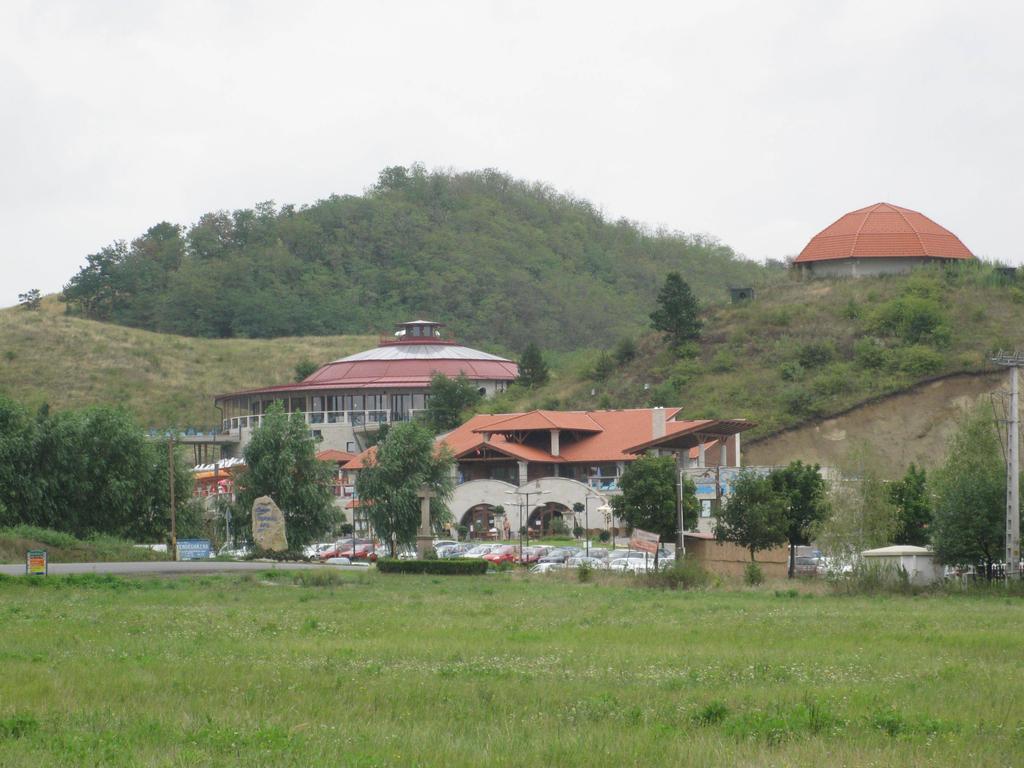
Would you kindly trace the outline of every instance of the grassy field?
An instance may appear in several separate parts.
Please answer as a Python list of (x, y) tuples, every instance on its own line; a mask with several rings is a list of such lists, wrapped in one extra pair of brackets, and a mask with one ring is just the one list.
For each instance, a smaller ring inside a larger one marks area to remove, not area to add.
[(1019, 764), (1024, 744), (1021, 633), (1024, 628), (1024, 600), (997, 597), (855, 598), (783, 590), (667, 592), (630, 587), (627, 581), (582, 584), (570, 578), (511, 575), (447, 578), (315, 573), (304, 576), (125, 581), (101, 577), (0, 582), (0, 765), (208, 766), (719, 765), (933, 766)]

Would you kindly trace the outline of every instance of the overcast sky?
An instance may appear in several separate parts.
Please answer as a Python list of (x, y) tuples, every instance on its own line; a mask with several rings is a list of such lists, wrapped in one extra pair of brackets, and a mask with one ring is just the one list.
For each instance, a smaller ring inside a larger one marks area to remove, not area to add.
[(977, 255), (1017, 264), (1024, 258), (1014, 236), (1024, 211), (1024, 2), (855, 1), (602, 3), (428, 2), (24, 2), (5, 0), (0, 5), (0, 307), (28, 288), (57, 291), (92, 252), (116, 239), (130, 239), (161, 219), (188, 224), (209, 210), (241, 208), (265, 200), (302, 204), (336, 193), (361, 193), (385, 166), (421, 161), (429, 168), (496, 168), (591, 199), (608, 214), (716, 237), (753, 259), (796, 254), (810, 237), (844, 212), (883, 200), (919, 210), (955, 232)]

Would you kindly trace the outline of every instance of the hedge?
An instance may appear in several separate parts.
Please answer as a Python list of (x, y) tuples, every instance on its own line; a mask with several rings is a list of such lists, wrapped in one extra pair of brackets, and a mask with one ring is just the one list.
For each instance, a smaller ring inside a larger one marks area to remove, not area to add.
[(489, 563), (484, 559), (420, 560), (381, 559), (376, 562), (378, 571), (385, 573), (428, 574), (443, 575), (477, 575), (486, 573)]

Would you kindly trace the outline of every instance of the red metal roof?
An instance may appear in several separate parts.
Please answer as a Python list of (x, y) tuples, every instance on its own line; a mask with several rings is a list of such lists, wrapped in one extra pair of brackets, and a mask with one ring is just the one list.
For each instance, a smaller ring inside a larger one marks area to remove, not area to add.
[(794, 261), (800, 263), (850, 258), (904, 258), (908, 257), (954, 259), (970, 259), (975, 257), (957, 236), (919, 212), (886, 203), (879, 203), (846, 214), (812, 238)]
[(316, 458), (321, 461), (326, 462), (345, 463), (355, 458), (357, 454), (335, 449), (328, 449), (317, 453)]
[(473, 430), (482, 433), (505, 433), (555, 429), (585, 432), (598, 432), (603, 429), (585, 412), (565, 412), (541, 410), (537, 410), (526, 413), (514, 415)]

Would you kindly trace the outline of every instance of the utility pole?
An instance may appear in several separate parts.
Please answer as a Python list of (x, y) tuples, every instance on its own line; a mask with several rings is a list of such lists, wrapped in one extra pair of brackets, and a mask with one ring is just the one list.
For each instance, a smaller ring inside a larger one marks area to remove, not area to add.
[(1018, 575), (1020, 556), (1020, 501), (1019, 497), (1020, 477), (1019, 454), (1019, 398), (1018, 369), (1024, 365), (1024, 355), (1016, 352), (1010, 353), (999, 352), (991, 361), (1008, 368), (1010, 376), (1010, 403), (1007, 421), (1007, 451), (1006, 455), (1007, 471), (1006, 503), (1005, 552), (1005, 576), (1008, 582), (1012, 576)]
[(168, 441), (168, 459), (169, 481), (170, 516), (171, 528), (171, 559), (177, 561), (176, 516), (175, 491), (174, 485), (175, 475), (174, 452), (173, 454), (174, 440), (172, 435)]

